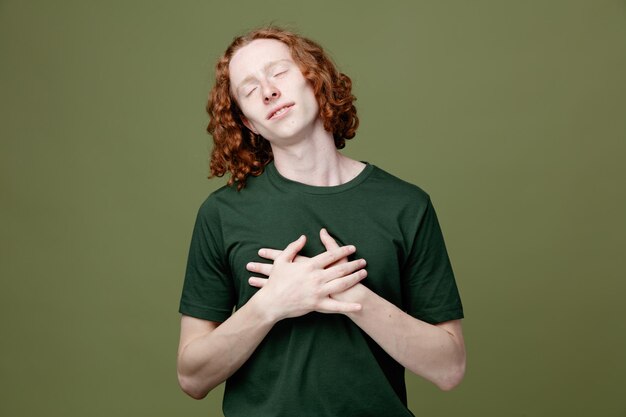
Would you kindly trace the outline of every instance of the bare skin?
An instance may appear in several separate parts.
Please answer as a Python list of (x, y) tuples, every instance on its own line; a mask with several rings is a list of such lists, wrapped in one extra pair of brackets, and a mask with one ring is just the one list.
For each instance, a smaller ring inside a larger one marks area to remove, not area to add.
[[(465, 367), (465, 352), (460, 320), (431, 325), (411, 317), (360, 284), (366, 273), (364, 260), (348, 262), (346, 258), (355, 252), (354, 246), (339, 247), (326, 231), (322, 230), (319, 235), (327, 251), (312, 258), (297, 256), (307, 240), (303, 236), (282, 250), (261, 249), (260, 256), (273, 262), (268, 264), (250, 263), (246, 267), (254, 273), (263, 274), (270, 278), (251, 277), (248, 283), (261, 289), (247, 302), (222, 324), (182, 315), (177, 367), (179, 382), (183, 390), (194, 398), (201, 398), (241, 367), (276, 323), (284, 318), (300, 316), (309, 312), (345, 314), (402, 365), (447, 390), (459, 383), (463, 376)], [(242, 121), (248, 129), (261, 135), (270, 142), (277, 170), (286, 178), (312, 186), (335, 186), (349, 181), (360, 173), (365, 165), (340, 154), (335, 147), (332, 133), (324, 129), (313, 91), (302, 75), (285, 45), (275, 40), (258, 39), (239, 49), (232, 58), (229, 67), (233, 95), (243, 114)], [(270, 117), (274, 110), (286, 105), (292, 106), (279, 118)]]
[(182, 316), (177, 370), (180, 384), (184, 391), (194, 398), (202, 398), (213, 388), (225, 380), (240, 368), (275, 324), (280, 320), (290, 317), (296, 317), (315, 311), (326, 313), (346, 313), (359, 311), (362, 307), (358, 303), (338, 300), (330, 297), (357, 284), (367, 275), (364, 269), (365, 262), (361, 260), (340, 263), (336, 263), (355, 252), (355, 246), (336, 247), (312, 258), (296, 257), (307, 241), (303, 235), (273, 258), (274, 262), (267, 283), (250, 300), (223, 323), (212, 322), (187, 316)]
[[(361, 304), (362, 309), (344, 313), (382, 347), (389, 355), (406, 368), (430, 381), (443, 390), (450, 390), (460, 383), (464, 375), (466, 362), (465, 348), (460, 319), (432, 325), (412, 317), (359, 283), (341, 292), (329, 295), (333, 299)], [(250, 263), (247, 269), (267, 275), (271, 274), (274, 264), (260, 263)], [(321, 229), (320, 237), (327, 250), (333, 250), (339, 246), (325, 229)], [(273, 261), (281, 256), (281, 251), (265, 248), (259, 251), (260, 256)], [(250, 285), (262, 288), (270, 283), (266, 278), (250, 278)], [(347, 258), (342, 258), (337, 264), (349, 264)]]

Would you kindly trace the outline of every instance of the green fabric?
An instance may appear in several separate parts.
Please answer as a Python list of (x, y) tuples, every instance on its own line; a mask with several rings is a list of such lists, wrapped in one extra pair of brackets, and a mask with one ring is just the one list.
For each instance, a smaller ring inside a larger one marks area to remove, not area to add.
[[(249, 178), (247, 187), (239, 192), (231, 187), (224, 187), (214, 192), (200, 207), (193, 234), (180, 308), (182, 314), (219, 322), (226, 320), (234, 309), (244, 305), (257, 290), (246, 283), (251, 273), (244, 268), (248, 261), (269, 262), (258, 257), (257, 252), (260, 247), (283, 248), (303, 233), (308, 237), (301, 255), (313, 256), (324, 250), (319, 238), (319, 230), (325, 226), (339, 244), (354, 244), (358, 250), (352, 258), (366, 258), (368, 275), (363, 284), (418, 319), (433, 323), (463, 318), (462, 306), (436, 215), (428, 195), (418, 187), (403, 181), (370, 164), (356, 178), (342, 185), (330, 187), (309, 186), (285, 179), (271, 163), (260, 177)], [(406, 405), (404, 368), (388, 355), (347, 317), (337, 314), (310, 313), (302, 317), (284, 320), (276, 324), (248, 361), (225, 383), (224, 416), (334, 416), (412, 416)]]

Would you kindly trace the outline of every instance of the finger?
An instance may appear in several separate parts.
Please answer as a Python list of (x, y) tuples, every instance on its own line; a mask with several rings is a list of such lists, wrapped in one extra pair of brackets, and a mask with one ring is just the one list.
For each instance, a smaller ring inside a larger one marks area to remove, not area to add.
[(303, 248), (306, 242), (306, 235), (302, 235), (295, 241), (290, 243), (282, 252), (276, 259), (276, 261), (292, 262), (296, 256), (299, 251)]
[[(340, 247), (334, 238), (328, 233), (327, 229), (323, 228), (320, 231), (320, 238), (326, 250), (336, 249)], [(330, 265), (346, 262), (349, 260), (345, 257)]]
[(335, 240), (328, 232), (324, 227), (320, 231), (320, 239), (327, 250), (335, 249), (340, 247)]
[(367, 277), (367, 272), (364, 268), (349, 275), (331, 281), (324, 285), (325, 294), (326, 292), (330, 295), (340, 293), (354, 286)]
[(324, 268), (333, 263), (341, 259), (350, 255), (356, 251), (356, 249), (352, 244), (347, 246), (343, 246), (335, 249), (329, 250), (312, 258), (316, 267), (320, 268)]
[[(258, 254), (262, 257), (271, 260), (276, 260), (276, 258), (283, 252), (280, 250), (264, 248), (259, 250)], [(308, 257), (300, 255), (298, 255), (294, 258), (294, 262), (297, 262), (309, 259)]]
[(273, 260), (277, 260), (275, 259), (279, 257), (282, 252), (281, 250), (267, 248), (263, 248), (258, 251), (258, 255), (263, 258)]
[(324, 313), (345, 313), (356, 312), (361, 310), (361, 305), (357, 303), (351, 303), (341, 302), (328, 297), (321, 301), (316, 311)]
[(266, 284), (268, 280), (264, 278), (256, 277), (250, 277), (248, 281), (249, 285), (253, 286), (254, 287), (261, 288)]
[(262, 274), (268, 276), (270, 275), (273, 267), (273, 264), (260, 263), (254, 262), (250, 262), (245, 266), (248, 271)]
[(338, 264), (330, 267), (323, 271), (323, 279), (327, 282), (346, 276), (352, 273), (365, 267), (367, 262), (363, 259), (359, 259), (352, 261)]

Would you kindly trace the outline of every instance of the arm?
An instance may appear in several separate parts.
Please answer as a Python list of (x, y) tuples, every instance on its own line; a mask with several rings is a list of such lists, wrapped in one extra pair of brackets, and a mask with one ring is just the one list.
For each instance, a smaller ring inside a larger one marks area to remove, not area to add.
[[(182, 389), (192, 397), (198, 399), (205, 397), (210, 390), (225, 380), (243, 365), (278, 320), (290, 317), (296, 317), (312, 311), (320, 311), (332, 313), (344, 313), (361, 309), (359, 304), (332, 299), (328, 296), (353, 286), (366, 276), (362, 259), (334, 266), (330, 265), (354, 252), (354, 246), (336, 247), (313, 258), (294, 262), (297, 254), (304, 246), (306, 239), (302, 237), (288, 245), (276, 259), (266, 284), (243, 306), (221, 324), (186, 316), (182, 316), (177, 365), (178, 378)], [(262, 279), (253, 277), (251, 282)]]
[[(430, 381), (443, 390), (448, 391), (458, 385), (464, 377), (466, 362), (466, 355), (461, 320), (454, 320), (433, 325), (414, 318), (361, 284), (359, 284), (341, 293), (333, 295), (336, 300), (356, 302), (362, 305), (361, 311), (345, 313), (348, 317), (364, 331), (390, 355), (399, 363), (412, 372)], [(334, 239), (324, 230), (319, 236), (327, 250), (339, 247)]]
[(193, 398), (198, 399), (204, 398), (209, 391), (225, 380), (244, 364), (272, 327), (274, 323), (254, 296), (250, 301), (221, 324), (217, 322), (203, 320), (183, 315), (181, 319), (181, 330), (177, 361), (177, 370), (179, 383), (184, 392)]
[[(464, 376), (466, 360), (465, 348), (460, 319), (432, 325), (415, 318), (404, 312), (388, 301), (374, 293), (362, 284), (357, 284), (332, 295), (332, 298), (340, 301), (357, 303), (363, 306), (361, 310), (344, 313), (352, 320), (400, 364), (414, 373), (432, 382), (443, 390), (450, 390), (460, 383)], [(320, 233), (320, 238), (328, 251), (339, 246), (335, 241), (323, 228)], [(280, 251), (265, 249), (262, 256), (272, 260), (280, 255)], [(268, 274), (271, 270), (271, 264), (253, 264), (257, 268), (263, 268)], [(250, 284), (263, 287), (264, 282), (258, 281)], [(338, 263), (347, 262), (347, 258), (338, 261)]]
[(414, 373), (432, 382), (443, 390), (450, 390), (459, 384), (465, 374), (466, 356), (461, 324), (461, 320), (454, 320), (433, 325), (417, 319), (404, 312), (388, 301), (374, 293), (362, 284), (358, 285), (335, 297), (341, 300), (357, 301), (363, 306), (360, 311), (345, 314), (375, 341), (391, 356), (399, 363)]

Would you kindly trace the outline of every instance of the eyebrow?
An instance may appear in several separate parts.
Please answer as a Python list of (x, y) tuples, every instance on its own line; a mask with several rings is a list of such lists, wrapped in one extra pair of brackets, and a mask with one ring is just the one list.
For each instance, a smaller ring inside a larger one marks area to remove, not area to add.
[[(280, 60), (272, 61), (267, 63), (263, 68), (263, 71), (266, 72), (274, 66), (284, 62), (290, 63), (294, 62), (293, 61), (286, 59), (282, 59)], [(243, 79), (238, 85), (235, 90), (235, 91), (239, 91), (239, 89), (247, 83), (257, 78), (253, 75), (249, 75)]]

